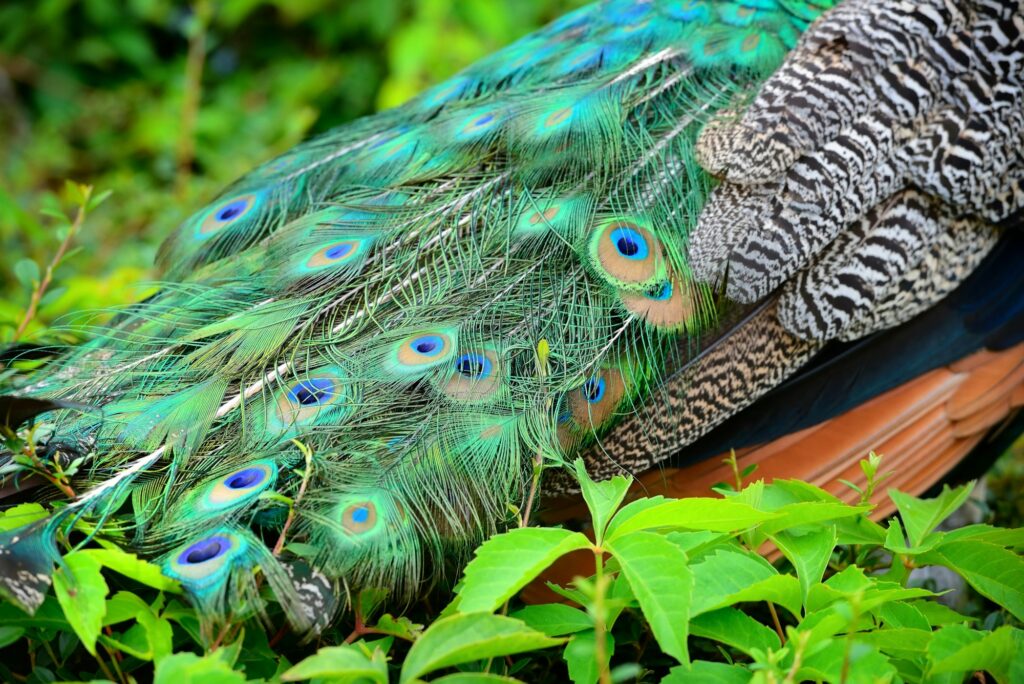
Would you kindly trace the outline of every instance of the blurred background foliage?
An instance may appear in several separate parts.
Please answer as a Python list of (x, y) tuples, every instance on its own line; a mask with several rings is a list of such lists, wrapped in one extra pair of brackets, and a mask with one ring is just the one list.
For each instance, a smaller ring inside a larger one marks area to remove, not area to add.
[(239, 175), (307, 137), (373, 111), (396, 105), (474, 61), (578, 5), (586, 0), (222, 0), (3, 0), (0, 5), (0, 236), (3, 258), (0, 276), (0, 342), (9, 341), (28, 304), (34, 275), (44, 271), (62, 239), (60, 224), (44, 213), (61, 206), (65, 178), (114, 192), (90, 217), (74, 242), (81, 248), (64, 261), (27, 335), (36, 338), (69, 312), (105, 309), (135, 300), (146, 292), (138, 283), (158, 278), (151, 266), (157, 245), (181, 221)]

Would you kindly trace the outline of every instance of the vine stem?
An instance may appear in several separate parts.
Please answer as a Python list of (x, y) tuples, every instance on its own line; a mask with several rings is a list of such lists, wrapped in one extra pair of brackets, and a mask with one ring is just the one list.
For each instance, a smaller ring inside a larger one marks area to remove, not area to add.
[(786, 639), (781, 623), (774, 604), (772, 601), (766, 601), (773, 621), (774, 627), (782, 643), (785, 643)]
[(87, 210), (86, 205), (92, 190), (90, 186), (86, 191), (86, 202), (79, 206), (75, 217), (57, 251), (47, 267), (43, 277), (38, 285), (33, 290), (29, 305), (10, 342), (16, 343), (24, 333), (30, 323), (35, 317), (40, 302), (52, 282), (54, 272), (69, 248), (72, 240), (81, 228), (84, 222)]
[(303, 453), (305, 460), (305, 467), (302, 480), (296, 496), (291, 506), (289, 506), (289, 511), (273, 550), (274, 557), (279, 556), (282, 551), (286, 539), (287, 533), (295, 518), (295, 510), (305, 494), (311, 472), (312, 464), (312, 451), (305, 445), (293, 439), (293, 441)]
[(605, 607), (604, 602), (606, 586), (606, 579), (604, 575), (603, 560), (603, 549), (595, 546), (593, 550), (595, 557), (595, 604), (594, 608), (595, 628), (595, 657), (597, 661), (600, 684), (613, 684), (608, 666), (606, 635), (607, 631), (605, 623)]

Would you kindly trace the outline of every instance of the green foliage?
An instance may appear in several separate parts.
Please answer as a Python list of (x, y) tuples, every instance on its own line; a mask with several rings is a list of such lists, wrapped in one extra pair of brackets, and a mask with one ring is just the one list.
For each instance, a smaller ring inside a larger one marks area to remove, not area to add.
[[(149, 564), (121, 550), (100, 532), (100, 543), (66, 553), (56, 576), (54, 593), (31, 618), (9, 604), (0, 604), (0, 675), (23, 680), (29, 664), (46, 679), (108, 678), (117, 681), (146, 678), (165, 683), (271, 681), (481, 684), (492, 682), (753, 682), (961, 682), (983, 671), (999, 684), (1019, 681), (1024, 674), (1024, 631), (1021, 627), (1024, 579), (1024, 531), (976, 524), (945, 532), (938, 525), (965, 502), (970, 486), (944, 490), (933, 500), (889, 492), (902, 515), (866, 534), (875, 541), (840, 544), (845, 529), (871, 530), (868, 505), (850, 506), (814, 486), (792, 481), (755, 482), (743, 488), (722, 489), (725, 498), (676, 501), (656, 496), (621, 505), (631, 481), (623, 477), (597, 484), (577, 469), (595, 536), (553, 527), (517, 528), (491, 538), (478, 549), (444, 611), (412, 606), (406, 615), (380, 614), (387, 595), (369, 590), (355, 598), (354, 629), (347, 619), (319, 637), (322, 648), (268, 634), (253, 618), (238, 617), (224, 628), (208, 652), (202, 649), (195, 612), (174, 598), (179, 588)], [(910, 570), (936, 565), (948, 567), (990, 602), (987, 614), (963, 615), (940, 603), (941, 594), (913, 585)], [(562, 556), (582, 554), (593, 563), (568, 585), (548, 585), (568, 601), (523, 606), (516, 594)], [(10, 509), (0, 523), (35, 520), (46, 509), (35, 504)], [(264, 620), (279, 623), (279, 610), (268, 604)], [(774, 545), (779, 560), (772, 564), (762, 554)], [(22, 666), (15, 653), (29, 654)]]
[(68, 256), (58, 274), (60, 286), (49, 289), (27, 335), (63, 339), (64, 333), (46, 329), (63, 315), (116, 306), (142, 298), (149, 291), (139, 284), (158, 275), (151, 268), (157, 246), (180, 222), (237, 177), (309, 136), (381, 108), (391, 107), (578, 5), (583, 0), (377, 0), (368, 3), (333, 0), (125, 0), (8, 0), (0, 4), (0, 162), (0, 234), (6, 267), (0, 270), (0, 343), (9, 340), (26, 310), (32, 290), (63, 238), (62, 206), (78, 204), (61, 189), (67, 177), (113, 192), (113, 199), (99, 208), (75, 243), (84, 248)]

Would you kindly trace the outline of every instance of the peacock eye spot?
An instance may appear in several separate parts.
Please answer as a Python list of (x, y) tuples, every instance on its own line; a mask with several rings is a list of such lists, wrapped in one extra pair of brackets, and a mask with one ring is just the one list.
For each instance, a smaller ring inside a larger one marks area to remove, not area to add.
[(314, 378), (307, 380), (301, 381), (294, 386), (289, 392), (291, 399), (296, 403), (302, 406), (308, 406), (317, 405), (330, 400), (334, 393), (333, 382), (327, 378)]
[(426, 356), (435, 356), (443, 350), (445, 344), (441, 337), (434, 335), (429, 335), (414, 339), (410, 344), (411, 348), (417, 353)]
[(474, 123), (477, 126), (482, 126), (487, 124), (494, 120), (494, 116), (491, 114), (485, 114), (477, 119)]
[(623, 236), (619, 238), (616, 243), (617, 250), (624, 256), (634, 256), (639, 250), (639, 246), (632, 238)]
[(490, 361), (484, 356), (480, 354), (465, 354), (457, 359), (455, 363), (455, 367), (458, 373), (465, 377), (473, 379), (481, 379), (489, 374)]
[(240, 199), (229, 203), (218, 210), (215, 216), (218, 221), (222, 222), (226, 222), (238, 217), (248, 208), (248, 200), (244, 199)]
[(344, 257), (352, 251), (352, 245), (349, 243), (341, 243), (343, 244), (336, 245), (328, 249), (324, 254), (327, 259), (336, 260)]
[(225, 485), (230, 489), (234, 490), (251, 488), (262, 480), (264, 476), (264, 472), (256, 468), (247, 468), (232, 475), (226, 480)]
[(351, 515), (353, 522), (361, 524), (368, 521), (370, 514), (369, 508), (365, 506), (357, 506), (352, 510)]
[(179, 559), (179, 563), (194, 565), (204, 563), (220, 556), (229, 549), (229, 544), (225, 538), (214, 537), (197, 542), (186, 549), (181, 555)]
[(606, 384), (604, 379), (591, 378), (584, 383), (582, 387), (583, 394), (589, 403), (597, 403), (602, 399), (605, 393)]

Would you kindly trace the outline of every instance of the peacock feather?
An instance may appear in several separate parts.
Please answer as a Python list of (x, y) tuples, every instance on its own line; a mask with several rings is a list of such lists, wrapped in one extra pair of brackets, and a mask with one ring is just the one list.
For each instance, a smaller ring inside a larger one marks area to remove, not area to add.
[[(289, 540), (303, 540), (304, 562), (350, 587), (383, 586), (409, 597), (508, 518), (509, 505), (521, 502), (536, 460), (555, 466), (590, 448), (617, 422), (637, 431), (642, 407), (664, 403), (663, 383), (738, 319), (735, 310), (691, 277), (687, 240), (714, 182), (694, 161), (695, 136), (713, 113), (745, 103), (830, 0), (611, 0), (577, 10), (470, 67), (402, 106), (352, 123), (315, 138), (252, 171), (191, 217), (165, 243), (157, 257), (166, 281), (152, 297), (119, 313), (108, 329), (25, 382), (20, 394), (89, 404), (97, 410), (54, 412), (43, 425), (49, 457), (90, 456), (73, 481), (79, 497), (53, 517), (0, 538), (0, 591), (30, 609), (37, 606), (56, 553), (52, 538), (69, 520), (132, 508), (136, 546), (185, 586), (206, 615), (222, 614), (258, 592), (252, 569), (258, 566), (298, 626), (309, 626), (290, 576), (294, 554), (274, 548), (287, 512), (271, 492), (286, 493), (295, 503)], [(294, 439), (309, 451), (308, 467)]]

